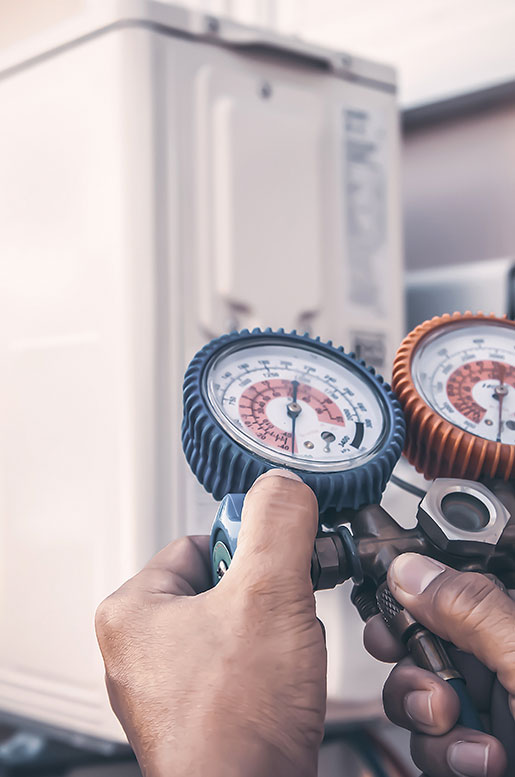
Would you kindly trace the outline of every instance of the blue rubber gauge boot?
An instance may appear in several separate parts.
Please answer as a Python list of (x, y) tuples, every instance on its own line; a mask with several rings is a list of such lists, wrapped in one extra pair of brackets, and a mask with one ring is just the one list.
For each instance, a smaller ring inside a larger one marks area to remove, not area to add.
[[(338, 517), (341, 511), (379, 502), (403, 447), (405, 427), (402, 411), (390, 388), (374, 370), (339, 347), (293, 332), (254, 329), (226, 335), (209, 342), (192, 360), (185, 375), (182, 438), (186, 457), (193, 472), (204, 487), (219, 501), (229, 493), (233, 502), (225, 501), (215, 521), (213, 532), (232, 526), (229, 513), (241, 513), (242, 497), (259, 475), (274, 467), (290, 468), (311, 487), (318, 500), (321, 524), (330, 527), (342, 522)], [(214, 570), (222, 571), (227, 562), (219, 544)], [(217, 547), (215, 540), (212, 544), (213, 553)], [(234, 549), (228, 548), (230, 558)]]

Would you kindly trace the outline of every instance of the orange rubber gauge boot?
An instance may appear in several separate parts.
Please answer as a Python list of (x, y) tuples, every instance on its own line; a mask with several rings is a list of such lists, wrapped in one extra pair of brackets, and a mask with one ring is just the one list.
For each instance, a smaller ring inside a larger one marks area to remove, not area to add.
[(402, 405), (407, 425), (405, 453), (409, 461), (428, 478), (453, 477), (475, 480), (484, 477), (509, 479), (515, 477), (515, 321), (467, 312), (436, 317), (415, 328), (402, 342), (394, 362), (392, 386)]

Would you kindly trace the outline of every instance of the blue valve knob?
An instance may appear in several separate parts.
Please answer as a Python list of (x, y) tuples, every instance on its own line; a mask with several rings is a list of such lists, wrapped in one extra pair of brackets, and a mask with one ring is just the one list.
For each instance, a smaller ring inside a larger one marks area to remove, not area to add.
[(217, 584), (229, 567), (237, 545), (238, 536), (241, 525), (241, 515), (245, 494), (227, 494), (220, 504), (212, 526), (210, 542), (210, 557), (212, 561), (213, 584)]
[[(322, 533), (315, 540), (311, 566), (311, 574), (314, 590), (331, 588), (352, 577), (356, 583), (362, 582), (362, 570), (356, 547), (350, 532), (345, 526), (339, 526), (335, 531)], [(227, 494), (222, 501), (213, 522), (210, 540), (210, 556), (212, 564), (212, 574), (213, 584), (216, 585), (228, 570), (237, 547), (238, 536), (241, 525), (241, 516), (245, 494)]]

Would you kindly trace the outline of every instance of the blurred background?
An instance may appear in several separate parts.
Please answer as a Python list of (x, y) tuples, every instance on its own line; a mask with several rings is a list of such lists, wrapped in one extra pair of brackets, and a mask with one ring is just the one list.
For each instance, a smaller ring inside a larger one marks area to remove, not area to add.
[[(182, 374), (193, 354), (211, 338), (230, 329), (257, 326), (297, 328), (345, 345), (389, 376), (395, 351), (407, 329), (436, 314), (468, 309), (515, 316), (515, 47), (515, 6), (512, 1), (404, 0), (201, 0), (179, 4), (125, 0), (0, 0), (0, 626), (0, 775), (139, 774), (104, 692), (102, 667), (92, 628), (95, 606), (164, 544), (183, 533), (208, 533), (216, 506), (187, 470), (180, 444)], [(367, 657), (361, 646), (362, 627), (345, 587), (318, 595), (319, 612), (327, 627), (329, 659), (328, 739), (321, 752), (320, 775), (412, 775), (406, 735), (385, 724), (379, 694), (388, 670)], [(417, 499), (389, 485), (384, 504), (405, 526), (413, 522)], [(417, 476), (401, 461), (402, 475), (416, 483)]]

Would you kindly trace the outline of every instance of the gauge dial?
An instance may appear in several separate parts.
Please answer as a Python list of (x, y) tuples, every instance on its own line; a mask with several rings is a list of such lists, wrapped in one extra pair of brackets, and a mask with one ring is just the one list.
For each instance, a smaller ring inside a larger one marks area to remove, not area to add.
[(445, 419), (468, 432), (489, 440), (515, 445), (515, 334), (513, 328), (499, 323), (477, 323), (455, 323), (423, 340), (415, 351), (412, 363), (412, 374), (415, 386), (427, 403)]
[(206, 371), (205, 388), (209, 402), (220, 423), (233, 438), (249, 449), (275, 463), (306, 470), (335, 471), (357, 466), (372, 456), (386, 431), (384, 406), (372, 383), (340, 361), (328, 357), (309, 347), (297, 347), (262, 338), (249, 345), (235, 345), (220, 353)]
[(405, 338), (396, 355), (393, 372), (393, 387), (403, 407), (407, 428), (405, 452), (410, 462), (427, 477), (496, 478), (511, 478), (515, 473), (515, 321), (467, 312), (433, 318), (417, 327)]
[(320, 519), (326, 526), (341, 520), (341, 511), (379, 502), (401, 452), (404, 440), (405, 424), (401, 408), (389, 386), (361, 361), (328, 343), (292, 332), (254, 329), (224, 335), (205, 345), (191, 361), (184, 378), (182, 440), (186, 459), (201, 484), (219, 501), (227, 494), (245, 494), (259, 476), (271, 468), (279, 466), (295, 470), (317, 497)]

